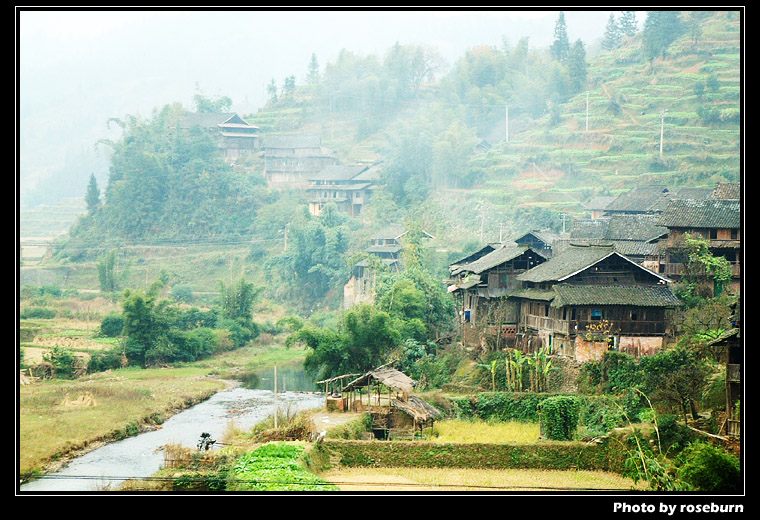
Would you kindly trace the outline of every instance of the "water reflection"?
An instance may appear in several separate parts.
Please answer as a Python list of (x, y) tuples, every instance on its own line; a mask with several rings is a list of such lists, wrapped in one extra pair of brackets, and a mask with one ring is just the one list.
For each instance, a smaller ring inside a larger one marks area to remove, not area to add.
[[(296, 362), (278, 366), (276, 370), (277, 372), (277, 391), (316, 392), (320, 391), (317, 384), (305, 373), (300, 362)], [(249, 389), (261, 389), (272, 390), (274, 387), (274, 376), (275, 368), (269, 368), (256, 370), (251, 372), (236, 376), (236, 380), (240, 381), (242, 387)]]

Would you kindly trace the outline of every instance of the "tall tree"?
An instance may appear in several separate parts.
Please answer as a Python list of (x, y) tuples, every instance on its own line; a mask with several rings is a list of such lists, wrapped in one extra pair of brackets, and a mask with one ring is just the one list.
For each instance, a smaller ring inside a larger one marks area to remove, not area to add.
[(636, 19), (635, 11), (622, 11), (620, 17), (620, 30), (622, 35), (627, 37), (631, 37), (635, 35), (638, 29), (638, 23)]
[(267, 93), (269, 97), (268, 101), (272, 103), (273, 103), (277, 101), (277, 93), (278, 91), (276, 82), (274, 78), (273, 77), (271, 81), (268, 85), (267, 88)]
[(683, 25), (680, 19), (680, 11), (648, 11), (642, 34), (642, 47), (645, 57), (651, 62), (659, 56), (665, 58), (668, 47), (679, 37), (683, 31)]
[(91, 215), (97, 212), (101, 205), (100, 192), (95, 176), (92, 173), (89, 181), (85, 198), (88, 213)]
[(568, 58), (568, 69), (571, 85), (573, 92), (580, 92), (585, 87), (587, 79), (587, 73), (586, 52), (582, 41), (579, 38), (573, 45)]
[(308, 71), (306, 80), (307, 84), (314, 85), (318, 83), (320, 79), (319, 64), (315, 53), (312, 53), (311, 59), (308, 67)]
[(602, 48), (607, 51), (615, 49), (619, 46), (621, 38), (621, 30), (615, 18), (614, 13), (611, 13), (607, 23), (601, 44)]
[(570, 51), (570, 46), (565, 19), (564, 12), (560, 12), (555, 25), (554, 34), (554, 40), (550, 47), (551, 56), (558, 61), (564, 63), (568, 58)]

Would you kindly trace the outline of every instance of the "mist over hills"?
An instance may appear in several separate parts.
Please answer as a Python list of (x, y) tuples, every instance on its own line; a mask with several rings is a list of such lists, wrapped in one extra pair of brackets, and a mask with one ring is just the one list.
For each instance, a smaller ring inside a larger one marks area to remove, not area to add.
[[(526, 35), (534, 48), (550, 45), (557, 11), (516, 12), (420, 11), (403, 12), (381, 11), (246, 11), (238, 12), (216, 11), (48, 11), (24, 10), (19, 13), (18, 41), (19, 107), (19, 185), (22, 207), (55, 202), (58, 198), (82, 196), (91, 172), (104, 184), (107, 177), (107, 155), (93, 147), (98, 140), (119, 135), (106, 121), (135, 113), (148, 118), (153, 109), (175, 101), (191, 108), (193, 94), (200, 90), (207, 95), (228, 95), (233, 101), (232, 110), (251, 114), (266, 103), (266, 85), (273, 79), (280, 85), (284, 78), (295, 74), (298, 85), (303, 81), (311, 54), (315, 54), (323, 67), (345, 49), (361, 54), (382, 54), (396, 42), (428, 44), (437, 48), (450, 66), (468, 49), (478, 45), (501, 46), (504, 38), (513, 44)], [(567, 11), (569, 38), (582, 38), (590, 48), (601, 37), (609, 11)]]

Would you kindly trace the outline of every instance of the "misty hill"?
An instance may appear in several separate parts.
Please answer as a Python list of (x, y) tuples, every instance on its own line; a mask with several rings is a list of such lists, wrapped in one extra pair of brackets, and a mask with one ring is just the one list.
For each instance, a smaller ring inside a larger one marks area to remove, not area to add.
[[(706, 186), (739, 179), (740, 119), (740, 38), (738, 13), (706, 13), (695, 26), (684, 25), (677, 38), (652, 60), (643, 53), (644, 32), (622, 39), (618, 47), (587, 57), (583, 46), (575, 45), (576, 56), (582, 56), (585, 74), (554, 58), (547, 50), (530, 48), (529, 40), (472, 48), (447, 70), (440, 66), (434, 49), (419, 45), (395, 45), (380, 56), (364, 56), (345, 50), (324, 68), (315, 66), (307, 83), (299, 86), (290, 78), (282, 87), (272, 82), (269, 103), (255, 114), (241, 114), (264, 135), (278, 133), (319, 135), (323, 145), (335, 151), (342, 164), (380, 163), (384, 185), (361, 218), (330, 223), (307, 216), (305, 194), (297, 190), (274, 190), (264, 185), (262, 158), (254, 156), (230, 166), (202, 134), (190, 134), (178, 139), (169, 132), (185, 109), (175, 105), (155, 111), (152, 119), (129, 118), (125, 122), (125, 137), (113, 144), (112, 167), (101, 210), (80, 220), (61, 255), (73, 260), (96, 259), (106, 248), (134, 242), (162, 245), (218, 243), (252, 244), (246, 262), (269, 259), (268, 281), (276, 269), (296, 261), (287, 230), (301, 230), (304, 247), (311, 247), (323, 237), (340, 237), (337, 246), (346, 262), (363, 248), (371, 232), (393, 222), (415, 221), (437, 238), (430, 244), (438, 250), (459, 251), (537, 228), (560, 230), (575, 217), (588, 217), (586, 203), (597, 195), (613, 195), (639, 185)], [(328, 273), (337, 290), (344, 274), (338, 264), (311, 266)], [(660, 134), (663, 121), (663, 152), (660, 156)], [(689, 13), (682, 13), (681, 20), (693, 20)]]

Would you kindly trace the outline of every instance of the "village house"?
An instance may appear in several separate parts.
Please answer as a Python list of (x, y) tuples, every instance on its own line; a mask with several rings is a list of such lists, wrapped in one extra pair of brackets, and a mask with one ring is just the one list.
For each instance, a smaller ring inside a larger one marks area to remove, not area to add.
[(600, 245), (612, 245), (617, 252), (653, 271), (659, 272), (659, 242), (667, 237), (668, 229), (658, 224), (658, 214), (618, 214), (613, 216), (594, 219), (577, 219), (573, 223), (569, 238), (559, 240), (554, 243), (554, 252), (562, 252), (569, 244)]
[(516, 277), (523, 285), (523, 289), (509, 295), (520, 302), (516, 346), (525, 351), (536, 351), (541, 348), (548, 348), (552, 353), (571, 357), (581, 362), (601, 359), (606, 350), (617, 350), (637, 357), (658, 352), (664, 347), (666, 336), (670, 334), (669, 325), (670, 311), (681, 305), (665, 277), (647, 269), (608, 246), (571, 245), (559, 254)]
[(260, 147), (259, 127), (250, 124), (235, 113), (186, 113), (180, 123), (180, 129), (186, 130), (197, 126), (212, 137), (217, 146), (222, 152), (225, 159), (232, 162), (258, 151)]
[[(401, 271), (403, 267), (401, 255), (403, 250), (403, 238), (409, 231), (403, 226), (391, 225), (373, 234), (370, 238), (370, 244), (364, 251), (364, 258), (353, 265), (349, 280), (344, 286), (343, 306), (346, 310), (358, 304), (374, 301), (376, 276), (380, 267), (397, 272)], [(435, 238), (423, 230), (423, 237), (427, 240)]]
[(542, 230), (533, 230), (516, 237), (512, 241), (519, 245), (525, 245), (530, 247), (546, 258), (552, 257), (554, 250), (554, 245), (561, 240), (567, 238), (567, 233), (558, 233), (548, 229)]
[(372, 191), (375, 187), (375, 183), (380, 179), (379, 172), (379, 166), (361, 165), (330, 165), (316, 173), (309, 176), (307, 189), (310, 214), (316, 216), (320, 214), (325, 204), (334, 203), (340, 211), (352, 217), (360, 215), (363, 208), (370, 200)]
[(707, 240), (710, 253), (717, 257), (723, 257), (731, 264), (732, 272), (731, 292), (739, 291), (741, 270), (741, 214), (740, 199), (711, 198), (699, 200), (686, 199), (670, 201), (658, 220), (658, 224), (668, 229), (667, 239), (660, 242), (661, 273), (675, 280), (680, 279), (688, 260), (682, 248), (684, 236), (688, 234), (691, 238), (701, 238)]
[(264, 161), (264, 174), (268, 186), (276, 188), (306, 188), (309, 176), (317, 173), (330, 165), (339, 164), (335, 152), (322, 146), (320, 137), (315, 135), (285, 134), (272, 134), (264, 137), (262, 145)]
[[(516, 276), (546, 261), (541, 251), (537, 251), (524, 244), (507, 243), (487, 246), (491, 251), (484, 254), (474, 254), (450, 265), (450, 277), (448, 291), (457, 301), (464, 344), (475, 344), (485, 335), (507, 341), (514, 338), (517, 328), (519, 307), (517, 302), (508, 298), (509, 294), (523, 287)], [(485, 247), (478, 252), (484, 252)]]
[(597, 218), (622, 214), (657, 214), (663, 212), (671, 200), (682, 199), (706, 199), (712, 194), (712, 188), (668, 188), (663, 185), (645, 185), (636, 187), (627, 192), (619, 194), (603, 208), (595, 208), (594, 214)]

